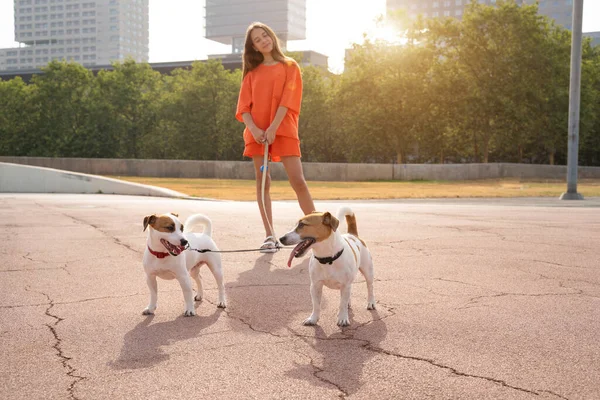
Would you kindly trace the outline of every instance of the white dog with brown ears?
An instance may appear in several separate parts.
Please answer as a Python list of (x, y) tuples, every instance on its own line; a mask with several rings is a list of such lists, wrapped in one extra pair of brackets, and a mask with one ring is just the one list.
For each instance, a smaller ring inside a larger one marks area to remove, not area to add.
[[(194, 300), (202, 301), (203, 290), (199, 272), (202, 265), (207, 264), (215, 279), (218, 287), (218, 308), (226, 308), (225, 290), (223, 280), (223, 273), (220, 253), (214, 253), (219, 250), (211, 237), (212, 227), (210, 219), (202, 214), (195, 214), (188, 217), (184, 225), (179, 220), (177, 214), (171, 213), (170, 214), (146, 216), (143, 221), (144, 232), (149, 225), (147, 244), (143, 257), (143, 264), (150, 293), (150, 300), (148, 306), (144, 309), (143, 315), (153, 315), (157, 307), (157, 278), (170, 280), (177, 279), (182, 289), (185, 302), (184, 316), (195, 316)], [(197, 285), (197, 293), (194, 298), (190, 277), (194, 279)], [(203, 253), (187, 250), (188, 243), (192, 249), (208, 249), (212, 251)], [(203, 225), (204, 229), (202, 233), (194, 233), (193, 229)]]
[[(371, 310), (375, 309), (375, 299), (373, 291), (374, 270), (371, 255), (364, 241), (359, 238), (355, 216), (351, 209), (347, 207), (339, 208), (337, 219), (328, 212), (314, 212), (301, 218), (294, 229), (283, 236), (278, 240), (284, 245), (297, 245), (291, 252), (288, 262), (289, 267), (294, 257), (302, 257), (310, 247), (313, 254), (309, 263), (309, 273), (311, 281), (310, 289), (313, 308), (312, 314), (304, 321), (304, 325), (316, 325), (320, 315), (320, 306), (323, 284), (329, 288), (340, 290), (340, 301), (337, 326), (349, 326), (348, 308), (350, 304), (351, 286), (359, 270), (365, 278), (367, 284), (368, 294), (367, 309)], [(348, 227), (348, 233), (343, 235), (338, 231), (339, 222), (344, 216)]]

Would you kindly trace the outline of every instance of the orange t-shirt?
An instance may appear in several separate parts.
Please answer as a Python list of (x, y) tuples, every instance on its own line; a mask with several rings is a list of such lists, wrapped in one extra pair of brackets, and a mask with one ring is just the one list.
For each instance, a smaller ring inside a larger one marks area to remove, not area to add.
[[(299, 66), (295, 61), (291, 60), (284, 63), (280, 62), (273, 65), (267, 65), (261, 64), (244, 77), (239, 95), (236, 115), (236, 119), (243, 122), (242, 114), (249, 112), (258, 128), (266, 130), (274, 119), (279, 106), (283, 106), (289, 109), (275, 134), (298, 139), (298, 121), (302, 98), (302, 80)], [(245, 144), (253, 143), (254, 139), (247, 126), (243, 133)]]

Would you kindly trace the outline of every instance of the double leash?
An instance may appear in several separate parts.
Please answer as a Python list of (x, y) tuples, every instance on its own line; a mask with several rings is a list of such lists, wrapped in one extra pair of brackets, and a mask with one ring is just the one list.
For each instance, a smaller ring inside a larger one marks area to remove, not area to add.
[[(274, 230), (269, 220), (268, 219), (264, 200), (265, 192), (266, 178), (268, 166), (268, 153), (269, 143), (265, 139), (264, 144), (264, 149), (263, 164), (260, 169), (262, 174), (261, 187), (261, 198), (263, 211), (270, 229), (271, 235), (276, 241), (275, 245), (276, 251), (286, 247), (281, 245), (278, 240)], [(200, 253), (212, 252), (217, 253), (228, 253), (245, 252), (260, 251), (265, 249), (258, 248), (252, 249), (228, 250), (219, 250), (203, 249), (194, 249), (190, 247), (188, 242), (186, 250), (196, 251)], [(289, 247), (294, 247), (292, 246), (286, 246)]]

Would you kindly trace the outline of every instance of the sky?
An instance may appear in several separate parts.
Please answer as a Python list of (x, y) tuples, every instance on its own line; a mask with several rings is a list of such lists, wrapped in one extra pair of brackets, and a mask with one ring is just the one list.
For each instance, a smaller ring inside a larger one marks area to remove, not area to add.
[[(364, 32), (374, 33), (376, 18), (385, 14), (385, 0), (306, 0), (307, 5), (306, 40), (288, 42), (289, 51), (313, 50), (329, 56), (330, 71), (339, 72), (343, 71), (343, 61), (345, 49), (351, 47), (351, 43), (360, 42)], [(150, 0), (150, 13), (149, 62), (185, 61), (206, 59), (208, 54), (230, 53), (230, 47), (204, 39), (204, 0)], [(0, 0), (0, 48), (17, 47), (14, 37), (13, 0)], [(583, 32), (600, 31), (600, 0), (584, 0)]]

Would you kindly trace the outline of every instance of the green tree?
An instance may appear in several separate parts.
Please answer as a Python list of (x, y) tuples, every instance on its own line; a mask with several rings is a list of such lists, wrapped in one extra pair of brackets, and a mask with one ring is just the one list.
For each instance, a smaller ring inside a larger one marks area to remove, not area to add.
[(30, 154), (30, 148), (35, 144), (36, 138), (33, 134), (35, 125), (37, 127), (37, 109), (32, 101), (33, 87), (26, 85), (20, 77), (7, 81), (0, 80), (0, 155), (9, 156), (25, 156)]
[(235, 118), (237, 100), (241, 79), (241, 71), (228, 72), (218, 60), (211, 60), (205, 63), (196, 62), (190, 70), (179, 70), (167, 79), (167, 93), (163, 105), (162, 120), (167, 127), (173, 145), (177, 150), (175, 154), (177, 158), (210, 160), (233, 159), (241, 159), (244, 146), (242, 135), (243, 128)]
[(105, 121), (96, 121), (96, 125), (109, 132), (105, 135), (114, 140), (113, 144), (116, 148), (116, 154), (122, 158), (144, 158), (144, 150), (149, 146), (155, 146), (154, 141), (160, 134), (157, 129), (159, 123), (158, 116), (158, 109), (162, 86), (162, 78), (159, 72), (155, 71), (146, 63), (137, 63), (131, 59), (121, 63), (114, 63), (112, 71), (105, 70), (98, 73), (97, 80), (97, 112), (103, 110), (108, 113)]
[(302, 148), (303, 157), (306, 161), (317, 162), (340, 162), (345, 160), (342, 144), (344, 140), (342, 131), (335, 120), (335, 107), (333, 103), (338, 89), (339, 77), (314, 66), (302, 67), (303, 83), (303, 95), (302, 106), (299, 123), (299, 132)]

